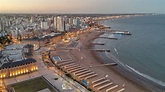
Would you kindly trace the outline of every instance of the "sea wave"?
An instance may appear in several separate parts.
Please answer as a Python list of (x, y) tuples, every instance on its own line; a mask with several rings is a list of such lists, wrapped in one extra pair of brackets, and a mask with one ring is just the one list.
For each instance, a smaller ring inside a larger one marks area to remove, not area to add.
[(125, 66), (124, 63), (120, 62), (115, 56), (108, 52), (105, 52), (106, 57), (110, 58), (111, 59), (115, 62), (124, 66)]
[(165, 82), (163, 82), (148, 75), (140, 72), (132, 67), (119, 61), (115, 56), (107, 52), (105, 52), (105, 54), (107, 57), (111, 59), (115, 62), (123, 66), (128, 70), (133, 72), (141, 76), (154, 82), (155, 83), (165, 87)]
[(165, 83), (161, 81), (151, 77), (151, 76), (148, 75), (140, 72), (137, 70), (126, 64), (126, 67), (133, 71), (134, 72), (152, 81), (160, 85), (165, 86)]

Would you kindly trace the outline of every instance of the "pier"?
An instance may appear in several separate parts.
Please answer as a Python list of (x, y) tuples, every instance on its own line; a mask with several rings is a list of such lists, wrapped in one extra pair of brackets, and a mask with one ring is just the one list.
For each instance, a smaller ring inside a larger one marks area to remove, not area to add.
[(129, 35), (133, 35), (128, 31), (113, 31), (111, 33), (116, 34)]
[(106, 45), (103, 43), (93, 43), (93, 45)]
[(110, 39), (118, 40), (118, 38), (114, 38), (108, 37), (100, 37), (98, 38)]
[(118, 34), (127, 35), (131, 35), (133, 34), (128, 31), (123, 31), (115, 30), (105, 29), (101, 31), (104, 32), (109, 32), (113, 34)]
[(108, 49), (92, 49), (92, 50), (100, 52), (110, 52), (110, 50)]

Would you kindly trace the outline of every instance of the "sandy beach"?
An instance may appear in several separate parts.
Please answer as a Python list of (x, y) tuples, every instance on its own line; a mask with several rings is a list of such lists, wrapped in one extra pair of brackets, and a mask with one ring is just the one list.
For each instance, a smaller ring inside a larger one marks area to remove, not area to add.
[[(151, 92), (151, 91), (136, 83), (130, 79), (124, 76), (114, 69), (115, 68), (112, 68), (116, 66), (106, 66), (92, 67), (89, 66), (97, 66), (103, 64), (103, 60), (97, 55), (97, 53), (92, 50), (91, 51), (92, 45), (92, 41), (98, 37), (100, 35), (104, 33), (93, 31), (92, 32), (84, 33), (80, 35), (80, 38), (78, 46), (76, 46), (80, 49), (74, 49), (70, 50), (69, 54), (76, 62), (85, 67), (88, 69), (89, 69), (95, 72), (99, 75), (98, 78), (100, 77), (100, 78), (108, 75), (108, 79), (112, 81), (116, 84), (117, 84), (121, 87), (125, 86), (125, 92)], [(98, 92), (105, 92), (105, 90), (101, 91)]]

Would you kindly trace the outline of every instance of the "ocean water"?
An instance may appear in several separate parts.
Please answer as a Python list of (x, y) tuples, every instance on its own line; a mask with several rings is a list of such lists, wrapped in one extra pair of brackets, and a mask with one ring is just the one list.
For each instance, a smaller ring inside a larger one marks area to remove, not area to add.
[(161, 85), (165, 86), (165, 15), (155, 15), (151, 16), (147, 16), (133, 17), (120, 19), (110, 20), (104, 21), (104, 24), (108, 25), (113, 29), (128, 31), (132, 33), (132, 35), (130, 36), (125, 36), (118, 40), (107, 40), (106, 38), (106, 47), (110, 48), (111, 50), (111, 52), (110, 52), (116, 60), (120, 62), (128, 68), (134, 72), (155, 82)]

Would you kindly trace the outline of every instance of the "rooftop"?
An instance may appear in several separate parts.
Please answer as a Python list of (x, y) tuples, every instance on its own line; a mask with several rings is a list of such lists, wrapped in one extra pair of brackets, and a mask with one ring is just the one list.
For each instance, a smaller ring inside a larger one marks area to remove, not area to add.
[(36, 60), (32, 58), (27, 58), (29, 59), (19, 60), (17, 61), (4, 63), (0, 68), (1, 69), (15, 67), (21, 65), (30, 64), (31, 63), (38, 62)]

